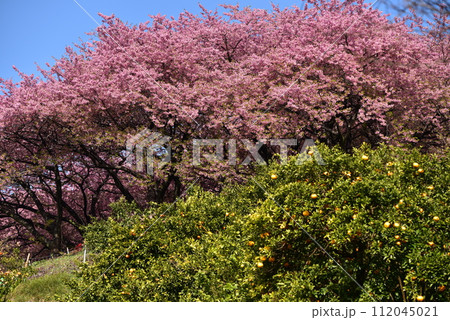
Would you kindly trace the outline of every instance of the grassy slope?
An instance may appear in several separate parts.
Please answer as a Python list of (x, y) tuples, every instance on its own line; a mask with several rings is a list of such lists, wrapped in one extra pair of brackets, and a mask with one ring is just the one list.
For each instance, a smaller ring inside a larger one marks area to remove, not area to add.
[(23, 302), (26, 301), (34, 302), (55, 301), (55, 295), (62, 295), (69, 292), (66, 282), (73, 277), (72, 271), (76, 269), (83, 257), (81, 252), (75, 254), (62, 256), (54, 259), (40, 261), (33, 264), (32, 266), (35, 272), (31, 277), (20, 284), (7, 296), (7, 301)]

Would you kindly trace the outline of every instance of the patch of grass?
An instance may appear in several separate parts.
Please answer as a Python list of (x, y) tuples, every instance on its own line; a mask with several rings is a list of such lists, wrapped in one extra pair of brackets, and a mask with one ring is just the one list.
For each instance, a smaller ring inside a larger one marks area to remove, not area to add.
[(56, 295), (59, 296), (64, 295), (69, 293), (70, 289), (67, 285), (67, 282), (73, 278), (73, 271), (77, 268), (83, 257), (82, 252), (74, 254), (61, 256), (57, 258), (39, 261), (32, 264), (33, 271), (33, 275), (17, 286), (7, 297), (7, 301), (20, 302), (45, 302), (56, 301)]
[(7, 301), (20, 302), (45, 302), (56, 301), (55, 295), (63, 295), (69, 293), (70, 289), (67, 285), (67, 282), (74, 276), (69, 273), (57, 273), (47, 275), (37, 278), (27, 280), (16, 287), (7, 297)]
[(57, 258), (39, 261), (32, 264), (32, 266), (36, 273), (31, 278), (36, 278), (41, 277), (45, 275), (61, 273), (69, 273), (76, 269), (79, 263), (82, 262), (83, 256), (83, 252), (78, 253), (69, 255), (64, 255)]

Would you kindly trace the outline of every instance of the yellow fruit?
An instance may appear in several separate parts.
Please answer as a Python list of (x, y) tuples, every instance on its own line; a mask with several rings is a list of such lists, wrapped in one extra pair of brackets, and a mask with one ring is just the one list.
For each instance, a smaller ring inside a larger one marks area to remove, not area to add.
[(268, 259), (264, 256), (261, 256), (260, 259), (261, 261), (265, 261)]
[(431, 241), (427, 243), (429, 244), (427, 245), (434, 246), (435, 244), (435, 243)]
[(354, 219), (357, 219), (357, 214), (355, 214), (351, 217)]
[(329, 175), (329, 172), (324, 172), (323, 174), (327, 176)]
[(417, 163), (415, 162), (411, 165), (415, 168), (419, 168), (417, 167), (421, 166)]
[(419, 208), (419, 212), (422, 213), (425, 211), (421, 208)]
[(391, 162), (389, 162), (385, 165), (388, 166), (392, 166), (394, 164)]
[(420, 168), (416, 171), (419, 173), (423, 173), (424, 171), (424, 169)]
[(394, 227), (398, 228), (399, 226), (400, 228), (400, 223), (399, 222), (395, 222), (394, 225)]
[(126, 256), (125, 254), (125, 258), (127, 258), (127, 259), (131, 257), (127, 254)]
[(390, 222), (385, 222), (383, 226), (386, 228), (389, 228), (391, 226)]
[(437, 216), (435, 216), (434, 215), (433, 220), (437, 222), (438, 221), (441, 219)]
[(261, 262), (258, 262), (257, 265), (257, 267), (261, 268), (265, 265)]
[(396, 245), (400, 246), (402, 244), (401, 241), (397, 241), (396, 244)]
[(279, 177), (275, 174), (271, 174), (271, 179), (276, 179)]
[(396, 240), (400, 239), (400, 236), (399, 235), (395, 235), (394, 237)]
[(253, 241), (249, 241), (248, 244), (250, 246), (252, 246), (256, 243)]
[(305, 217), (310, 215), (309, 211), (303, 211), (302, 215), (303, 213), (303, 217), (304, 215)]
[(392, 176), (393, 174), (393, 173), (389, 171), (390, 172), (387, 172), (388, 177), (389, 176)]
[(412, 280), (414, 281), (418, 278), (416, 276), (412, 276), (411, 279)]
[(401, 230), (404, 231), (406, 230), (406, 226), (401, 226)]
[(369, 160), (369, 157), (366, 155), (362, 155), (361, 159), (365, 161)]
[(313, 194), (312, 193), (310, 197), (312, 198), (310, 199), (317, 199), (318, 197), (318, 195), (314, 193)]
[(420, 302), (424, 301), (424, 296), (419, 295), (419, 296), (416, 297), (416, 300)]
[(307, 154), (311, 156), (314, 154), (313, 150), (309, 150)]
[(432, 190), (435, 188), (432, 186), (428, 186), (427, 188), (428, 190)]

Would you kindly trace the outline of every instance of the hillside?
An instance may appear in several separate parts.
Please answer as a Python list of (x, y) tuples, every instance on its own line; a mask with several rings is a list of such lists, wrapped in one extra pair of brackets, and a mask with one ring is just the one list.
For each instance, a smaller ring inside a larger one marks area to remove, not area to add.
[(61, 296), (66, 294), (70, 291), (67, 282), (74, 278), (73, 271), (77, 269), (82, 261), (83, 257), (82, 253), (74, 253), (76, 254), (64, 255), (53, 259), (43, 260), (35, 263), (31, 265), (32, 273), (29, 277), (25, 279), (14, 289), (7, 296), (5, 301), (18, 302), (45, 302), (56, 301), (55, 296)]

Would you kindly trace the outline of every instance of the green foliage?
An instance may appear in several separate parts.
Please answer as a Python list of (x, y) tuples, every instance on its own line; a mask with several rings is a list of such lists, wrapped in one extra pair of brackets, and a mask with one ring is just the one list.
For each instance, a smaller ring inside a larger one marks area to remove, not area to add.
[(23, 260), (20, 256), (20, 252), (19, 248), (12, 248), (4, 247), (0, 242), (0, 271), (16, 270), (21, 268), (24, 264)]
[(92, 264), (83, 265), (67, 299), (86, 301), (370, 301), (413, 301), (420, 294), (428, 301), (448, 301), (450, 255), (448, 234), (449, 166), (448, 158), (422, 154), (416, 150), (404, 150), (383, 146), (375, 150), (363, 146), (350, 154), (320, 146), (319, 150), (326, 164), (322, 166), (311, 159), (299, 166), (293, 157), (285, 166), (274, 162), (259, 169), (259, 173), (245, 185), (230, 187), (217, 195), (194, 188), (190, 190), (188, 196), (174, 204), (164, 204), (142, 211), (122, 201), (114, 205), (115, 217), (89, 226), (86, 231), (86, 242), (97, 253)]
[(53, 274), (50, 274), (37, 278), (30, 279), (22, 282), (8, 295), (7, 300), (15, 302), (46, 302), (57, 301), (57, 297), (68, 294), (70, 290), (68, 283), (74, 276), (70, 273), (57, 273)]
[(23, 268), (24, 261), (20, 258), (18, 249), (9, 250), (2, 246), (0, 249), (0, 301), (5, 301), (8, 294), (28, 276), (31, 272), (30, 268)]

